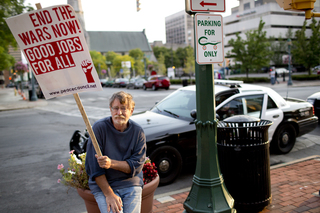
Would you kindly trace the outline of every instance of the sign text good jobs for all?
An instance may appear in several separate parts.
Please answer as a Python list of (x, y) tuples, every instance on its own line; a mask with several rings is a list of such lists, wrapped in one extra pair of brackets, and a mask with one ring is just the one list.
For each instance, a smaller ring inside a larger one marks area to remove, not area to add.
[(101, 85), (90, 55), (84, 36), (83, 31), (73, 9), (70, 5), (59, 5), (41, 9), (6, 19), (9, 26), (37, 79), (46, 98), (46, 99), (64, 95), (72, 94), (84, 91), (97, 90), (102, 90)]

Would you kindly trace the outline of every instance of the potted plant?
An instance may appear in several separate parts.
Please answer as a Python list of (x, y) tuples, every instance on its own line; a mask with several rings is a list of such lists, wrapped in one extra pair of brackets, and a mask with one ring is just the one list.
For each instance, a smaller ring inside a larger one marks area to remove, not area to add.
[[(62, 175), (62, 179), (58, 179), (58, 183), (62, 183), (70, 188), (71, 187), (76, 188), (79, 195), (84, 199), (85, 203), (88, 213), (96, 213), (100, 212), (97, 204), (94, 197), (91, 192), (88, 185), (88, 176), (85, 169), (85, 163), (86, 153), (80, 154), (77, 157), (73, 152), (73, 150), (69, 152), (70, 154), (70, 159), (68, 160), (69, 168), (66, 170), (63, 164), (59, 164), (57, 168)], [(142, 196), (141, 213), (147, 213), (152, 212), (153, 202), (153, 196), (156, 189), (159, 183), (159, 178), (158, 173), (154, 164), (147, 157), (143, 169), (143, 178), (144, 186), (142, 192)]]

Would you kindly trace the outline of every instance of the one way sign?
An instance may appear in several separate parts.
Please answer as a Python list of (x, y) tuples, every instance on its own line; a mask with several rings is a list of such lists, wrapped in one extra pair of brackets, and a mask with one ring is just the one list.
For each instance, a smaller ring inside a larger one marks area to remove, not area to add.
[(225, 12), (225, 0), (190, 0), (190, 10), (194, 12)]

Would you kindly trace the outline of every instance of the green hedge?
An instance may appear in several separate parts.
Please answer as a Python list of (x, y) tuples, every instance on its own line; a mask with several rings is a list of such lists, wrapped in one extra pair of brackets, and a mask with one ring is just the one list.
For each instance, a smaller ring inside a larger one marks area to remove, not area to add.
[[(173, 84), (181, 84), (182, 86), (182, 80), (187, 80), (189, 85), (190, 83), (190, 79), (170, 79), (170, 83)], [(194, 83), (195, 85), (195, 79), (191, 79), (193, 85)]]
[(229, 79), (229, 80), (233, 80), (242, 81), (245, 83), (259, 83), (257, 82), (264, 83), (264, 82), (269, 83), (270, 81), (270, 79), (266, 77), (248, 77), (250, 78), (242, 77), (232, 77), (230, 78)]
[(320, 75), (316, 75), (312, 74), (313, 75), (292, 75), (292, 80), (301, 80), (299, 81), (308, 80), (320, 80)]

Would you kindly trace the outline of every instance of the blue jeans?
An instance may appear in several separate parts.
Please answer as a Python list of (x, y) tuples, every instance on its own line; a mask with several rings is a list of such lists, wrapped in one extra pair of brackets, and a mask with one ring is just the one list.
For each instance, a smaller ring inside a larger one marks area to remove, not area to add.
[[(141, 209), (141, 207), (142, 187), (138, 186), (134, 186), (132, 187), (115, 190), (114, 189), (114, 193), (122, 199), (123, 207), (121, 213), (140, 213)], [(101, 213), (114, 213), (111, 209), (110, 212), (107, 211), (107, 206), (106, 199), (103, 193), (104, 192), (96, 192), (94, 193), (93, 193), (97, 203), (101, 212)]]

